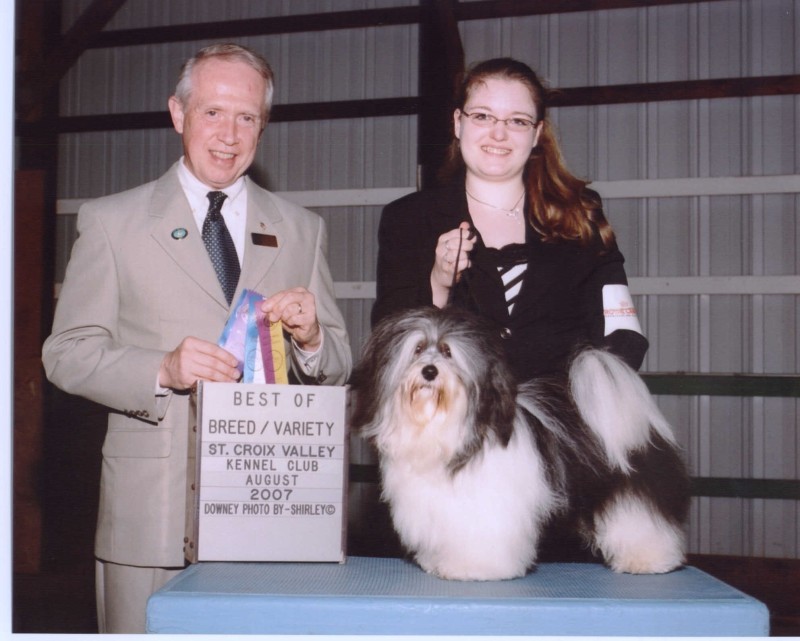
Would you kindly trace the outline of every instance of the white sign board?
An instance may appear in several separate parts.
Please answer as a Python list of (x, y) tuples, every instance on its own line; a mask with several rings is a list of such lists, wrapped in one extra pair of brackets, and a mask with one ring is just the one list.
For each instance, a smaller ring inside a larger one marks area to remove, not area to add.
[(345, 387), (218, 383), (199, 383), (197, 392), (195, 444), (189, 448), (194, 452), (196, 473), (189, 487), (191, 517), (188, 521), (187, 558), (192, 561), (282, 561), (345, 562), (345, 552), (347, 456), (345, 418), (346, 391)]

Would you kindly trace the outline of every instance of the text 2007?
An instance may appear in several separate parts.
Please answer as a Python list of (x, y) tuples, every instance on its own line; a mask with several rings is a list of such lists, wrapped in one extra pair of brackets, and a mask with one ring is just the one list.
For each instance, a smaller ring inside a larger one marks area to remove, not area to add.
[(269, 488), (257, 489), (250, 489), (250, 500), (257, 501), (259, 500), (264, 501), (276, 501), (289, 500), (290, 497), (293, 491), (292, 489), (267, 489)]

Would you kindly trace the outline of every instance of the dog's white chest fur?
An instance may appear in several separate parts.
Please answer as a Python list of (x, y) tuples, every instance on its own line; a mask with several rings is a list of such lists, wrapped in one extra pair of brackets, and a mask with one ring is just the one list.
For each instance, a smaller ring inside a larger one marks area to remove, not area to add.
[(555, 505), (555, 498), (543, 476), (543, 465), (528, 433), (519, 430), (506, 448), (491, 442), (454, 474), (449, 473), (440, 457), (384, 457), (382, 461), (384, 496), (390, 505), (395, 526), (405, 545), (415, 551), (416, 560), (426, 571), (448, 579), (471, 580), (495, 580), (523, 576), (535, 562), (539, 529)]

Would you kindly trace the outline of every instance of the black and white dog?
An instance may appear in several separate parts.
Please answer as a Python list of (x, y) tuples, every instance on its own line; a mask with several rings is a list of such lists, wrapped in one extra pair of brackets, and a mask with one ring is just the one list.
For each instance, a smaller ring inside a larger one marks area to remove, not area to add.
[(382, 497), (389, 505), (393, 522), (403, 544), (425, 571), (450, 580), (497, 580), (523, 576), (535, 565), (541, 530), (552, 519), (571, 511), (579, 524), (580, 534), (617, 573), (665, 573), (684, 563), (683, 523), (688, 507), (688, 480), (671, 430), (639, 376), (619, 359), (603, 350), (587, 349), (578, 353), (570, 367), (568, 381), (538, 381), (517, 386), (508, 367), (500, 343), (477, 317), (453, 308), (429, 308), (393, 315), (377, 325), (367, 342), (350, 384), (354, 397), (351, 426), (375, 442), (380, 458)]

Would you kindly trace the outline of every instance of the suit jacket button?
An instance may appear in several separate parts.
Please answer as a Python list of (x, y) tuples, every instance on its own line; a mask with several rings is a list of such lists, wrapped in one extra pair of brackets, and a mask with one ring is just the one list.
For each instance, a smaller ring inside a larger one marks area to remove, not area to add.
[(327, 380), (327, 375), (323, 373), (325, 372), (320, 372), (318, 376), (317, 377), (317, 383), (320, 384), (324, 383), (325, 380)]
[(512, 337), (512, 333), (511, 329), (507, 328), (503, 328), (500, 332), (500, 337), (505, 340), (507, 340), (511, 338)]

